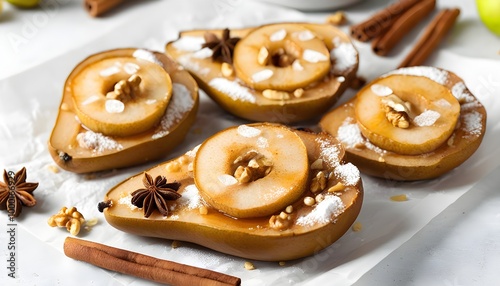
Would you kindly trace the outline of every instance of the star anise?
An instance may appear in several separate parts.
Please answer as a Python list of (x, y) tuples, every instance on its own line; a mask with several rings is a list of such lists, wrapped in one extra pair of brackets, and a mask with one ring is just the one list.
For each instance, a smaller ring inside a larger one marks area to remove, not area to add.
[(21, 213), (23, 205), (30, 207), (35, 205), (36, 201), (32, 193), (38, 187), (38, 183), (34, 183), (26, 182), (26, 168), (24, 167), (16, 173), (4, 171), (3, 178), (4, 182), (0, 182), (0, 210), (8, 210), (10, 217), (17, 217)]
[(225, 62), (229, 64), (233, 64), (232, 63), (233, 52), (236, 44), (240, 39), (239, 37), (230, 37), (230, 30), (226, 28), (222, 34), (222, 38), (218, 38), (214, 33), (208, 32), (204, 35), (205, 42), (202, 46), (203, 48), (208, 47), (213, 51), (212, 58), (214, 61), (218, 61)]
[(136, 206), (143, 209), (145, 218), (149, 217), (156, 208), (163, 216), (167, 216), (169, 211), (167, 204), (167, 200), (176, 200), (182, 196), (177, 192), (180, 186), (178, 182), (167, 183), (167, 179), (163, 176), (158, 176), (153, 180), (152, 176), (147, 173), (144, 173), (143, 183), (145, 187), (144, 189), (139, 189), (131, 193), (132, 196), (131, 203)]

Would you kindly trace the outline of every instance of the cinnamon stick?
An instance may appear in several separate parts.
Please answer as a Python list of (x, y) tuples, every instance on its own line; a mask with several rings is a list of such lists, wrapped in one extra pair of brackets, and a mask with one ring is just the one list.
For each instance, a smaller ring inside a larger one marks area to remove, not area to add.
[(423, 0), (406, 11), (383, 33), (374, 39), (372, 43), (372, 50), (377, 54), (381, 56), (387, 55), (398, 42), (424, 18), (432, 12), (436, 5), (436, 0)]
[(422, 0), (401, 0), (388, 6), (375, 14), (365, 21), (351, 27), (351, 33), (352, 37), (358, 40), (366, 42), (376, 37), (388, 29), (397, 20), (399, 16)]
[(77, 260), (84, 261), (102, 268), (138, 277), (160, 283), (172, 285), (198, 285), (217, 286), (238, 285), (242, 284), (240, 278), (209, 270), (170, 261), (158, 259), (153, 257), (93, 242), (71, 237), (67, 237), (64, 244), (64, 251), (67, 256)]
[(97, 17), (114, 8), (123, 2), (123, 0), (84, 0), (84, 6), (90, 15), (94, 17)]
[(420, 38), (417, 43), (399, 66), (399, 68), (421, 65), (435, 49), (447, 33), (453, 26), (461, 11), (457, 8), (453, 9), (444, 9), (439, 12), (429, 24), (426, 28), (423, 35)]

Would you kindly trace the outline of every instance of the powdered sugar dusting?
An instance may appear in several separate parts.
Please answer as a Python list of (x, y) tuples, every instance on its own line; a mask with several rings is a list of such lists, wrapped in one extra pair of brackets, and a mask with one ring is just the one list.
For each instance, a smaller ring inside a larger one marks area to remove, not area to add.
[(337, 139), (347, 148), (355, 148), (359, 145), (363, 145), (367, 148), (379, 154), (385, 153), (385, 151), (366, 140), (362, 135), (358, 125), (355, 123), (351, 123), (352, 119), (348, 117), (344, 120), (343, 124), (339, 128), (337, 134)]
[(133, 57), (151, 62), (159, 65), (163, 67), (163, 63), (157, 58), (153, 52), (146, 50), (142, 49), (138, 49), (134, 51), (133, 56)]
[(427, 66), (418, 66), (414, 67), (407, 67), (398, 69), (385, 75), (391, 75), (395, 74), (402, 75), (406, 75), (421, 76), (426, 77), (440, 84), (444, 85), (448, 80), (448, 75), (449, 75), (447, 71)]
[(81, 148), (91, 149), (97, 153), (101, 153), (107, 150), (122, 150), (123, 146), (116, 141), (109, 137), (102, 135), (104, 134), (92, 132), (94, 131), (89, 131), (91, 130), (78, 134), (76, 138), (78, 143)]
[(237, 127), (237, 130), (238, 134), (244, 137), (249, 138), (255, 137), (260, 135), (261, 134), (261, 130), (257, 128), (245, 125), (241, 125)]
[(191, 71), (204, 75), (208, 74), (211, 70), (208, 68), (202, 68), (199, 63), (196, 62), (191, 59), (195, 56), (192, 55), (194, 54), (186, 54), (179, 57), (178, 57), (177, 61), (185, 68)]
[(218, 178), (219, 182), (220, 182), (225, 186), (229, 186), (234, 185), (239, 182), (238, 181), (234, 176), (227, 174), (221, 174), (223, 175), (219, 175)]
[(251, 76), (253, 82), (260, 82), (268, 79), (272, 77), (274, 73), (272, 70), (268, 69), (264, 69), (260, 71), (255, 73)]
[(304, 30), (304, 31), (293, 33), (296, 34), (298, 39), (301, 41), (308, 41), (316, 37), (315, 36), (310, 30)]
[(328, 59), (328, 57), (322, 53), (314, 50), (308, 49), (307, 49), (303, 51), (303, 53), (302, 58), (306, 61), (312, 63), (316, 63), (329, 60)]
[(124, 103), (118, 100), (114, 99), (107, 99), (105, 103), (105, 110), (109, 113), (121, 113), (124, 111), (125, 107)]
[(223, 78), (214, 78), (209, 82), (209, 86), (229, 96), (235, 100), (245, 101), (255, 103), (255, 96), (251, 93), (249, 89), (241, 85), (237, 82), (233, 81)]
[(475, 101), (475, 100), (474, 96), (470, 93), (466, 87), (465, 83), (461, 81), (462, 82), (458, 82), (452, 87), (451, 91), (455, 98), (461, 103), (467, 103)]
[(441, 99), (434, 101), (433, 102), (434, 105), (444, 108), (453, 106), (451, 104), (451, 103), (446, 100), (447, 99), (442, 98)]
[(354, 165), (351, 163), (346, 163), (348, 164), (340, 165), (336, 166), (334, 171), (335, 175), (341, 179), (343, 184), (347, 186), (353, 186), (357, 184), (359, 182), (360, 178), (360, 172), (358, 168)]
[(126, 73), (131, 75), (137, 73), (137, 72), (140, 68), (139, 65), (138, 65), (134, 63), (128, 62), (123, 67), (123, 68)]
[(205, 48), (204, 48), (195, 52), (193, 55), (194, 58), (203, 59), (211, 57), (213, 54), (213, 50), (207, 47)]
[(371, 91), (377, 95), (380, 96), (387, 96), (392, 94), (393, 92), (393, 90), (387, 86), (379, 84), (374, 84), (370, 86)]
[(282, 40), (286, 37), (287, 33), (288, 32), (284, 29), (281, 29), (277, 31), (270, 35), (270, 38), (269, 38), (271, 42), (281, 41)]
[(439, 118), (441, 116), (439, 112), (431, 110), (427, 110), (417, 116), (413, 119), (413, 123), (418, 126), (423, 127), (428, 126), (432, 126)]
[(466, 133), (470, 134), (468, 135), (478, 136), (481, 134), (482, 130), (482, 114), (476, 111), (472, 111), (462, 115), (463, 117), (464, 126), (462, 127)]
[(196, 209), (204, 205), (203, 199), (200, 196), (198, 188), (193, 184), (190, 185), (187, 185), (182, 193), (181, 199), (180, 197), (178, 201), (179, 201), (180, 205), (185, 206), (189, 209)]
[(316, 224), (322, 224), (329, 223), (333, 222), (334, 218), (338, 215), (344, 211), (345, 207), (342, 201), (339, 197), (332, 195), (327, 195), (321, 202), (317, 204), (311, 212), (304, 216), (299, 217), (297, 220), (297, 225), (308, 226), (312, 226)]
[(295, 71), (300, 71), (304, 70), (303, 66), (299, 63), (301, 62), (297, 60), (294, 60), (292, 64), (292, 69)]
[(204, 37), (196, 36), (183, 36), (176, 41), (172, 44), (174, 48), (181, 51), (190, 52), (194, 52), (200, 50), (205, 42)]
[(173, 94), (165, 113), (160, 122), (160, 126), (152, 137), (154, 139), (160, 138), (168, 134), (171, 127), (181, 119), (187, 111), (188, 111), (192, 108), (195, 102), (191, 95), (191, 93), (185, 85), (177, 83), (173, 83), (172, 88)]
[(113, 66), (109, 67), (100, 71), (99, 74), (99, 75), (103, 77), (107, 77), (120, 72), (120, 68), (117, 66)]
[(319, 143), (320, 149), (320, 157), (323, 161), (328, 163), (330, 166), (334, 166), (339, 163), (339, 159), (340, 151), (337, 145), (334, 144), (329, 141), (319, 138), (315, 139), (317, 140), (315, 141)]
[(355, 66), (357, 63), (357, 58), (358, 54), (356, 50), (353, 45), (349, 43), (341, 42), (339, 37), (335, 37), (332, 41), (335, 47), (330, 51), (330, 57), (333, 63), (332, 70), (336, 74), (344, 72)]
[(269, 143), (267, 139), (268, 138), (263, 137), (259, 137), (257, 140), (256, 145), (260, 148), (265, 148), (269, 147)]
[(132, 196), (129, 193), (129, 195), (122, 197), (118, 200), (118, 203), (121, 204), (125, 205), (131, 209), (132, 210), (138, 209), (139, 208), (131, 203)]

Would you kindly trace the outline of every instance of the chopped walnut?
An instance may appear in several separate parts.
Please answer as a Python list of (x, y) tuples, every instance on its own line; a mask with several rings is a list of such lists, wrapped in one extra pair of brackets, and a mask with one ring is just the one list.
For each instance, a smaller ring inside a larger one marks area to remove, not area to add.
[(254, 264), (248, 261), (247, 260), (244, 264), (244, 268), (247, 270), (254, 270), (255, 268)]
[(142, 80), (137, 74), (133, 74), (126, 80), (121, 80), (114, 85), (114, 90), (106, 94), (106, 98), (111, 99), (116, 99), (122, 101), (126, 101), (130, 100), (134, 98), (140, 94), (140, 84)]
[(325, 172), (323, 171), (319, 171), (313, 179), (312, 179), (310, 188), (311, 192), (316, 193), (323, 191), (325, 189), (327, 182), (327, 176)]
[(344, 25), (348, 22), (345, 13), (342, 11), (338, 11), (334, 13), (327, 17), (326, 22), (328, 24), (334, 25), (335, 26), (339, 26)]
[(77, 236), (80, 231), (82, 224), (86, 222), (82, 214), (74, 207), (69, 208), (63, 207), (58, 213), (50, 217), (48, 221), (49, 226), (54, 227), (56, 226), (61, 227), (65, 227), (72, 235)]
[(282, 212), (278, 215), (273, 215), (269, 220), (269, 224), (271, 228), (278, 230), (284, 230), (290, 227), (291, 223), (292, 223), (292, 219), (291, 215), (285, 212)]
[(267, 158), (265, 156), (254, 150), (251, 150), (246, 153), (240, 156), (233, 161), (233, 165), (235, 166), (234, 177), (241, 183), (247, 183), (264, 177), (270, 173), (272, 169), (273, 163)]
[(386, 117), (389, 122), (394, 126), (404, 129), (410, 127), (410, 119), (409, 115), (410, 111), (409, 107), (409, 103), (404, 101), (396, 95), (392, 94), (383, 98), (380, 102), (383, 104)]
[(262, 91), (262, 95), (267, 98), (273, 100), (285, 100), (290, 99), (290, 95), (289, 93), (285, 91), (281, 91), (269, 89), (265, 89), (267, 90)]
[(333, 193), (342, 191), (346, 188), (345, 187), (341, 182), (338, 182), (338, 183), (328, 189), (328, 193)]
[(225, 62), (224, 61), (221, 65), (221, 72), (224, 77), (228, 78), (232, 77), (234, 73), (234, 69), (233, 69), (232, 65)]
[(298, 98), (302, 97), (303, 93), (304, 95), (304, 90), (303, 88), (299, 88), (295, 90), (294, 89), (293, 95)]
[(268, 64), (269, 60), (269, 52), (267, 48), (265, 47), (261, 47), (257, 56), (257, 61), (259, 64), (264, 66)]

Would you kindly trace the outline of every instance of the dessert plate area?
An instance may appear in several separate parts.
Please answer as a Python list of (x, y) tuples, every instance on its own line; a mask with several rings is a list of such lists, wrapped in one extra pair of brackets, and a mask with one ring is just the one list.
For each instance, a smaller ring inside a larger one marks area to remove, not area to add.
[[(303, 12), (259, 2), (238, 0), (194, 1), (132, 1), (99, 18), (91, 18), (83, 9), (81, 1), (53, 1), (37, 10), (17, 10), (7, 5), (0, 17), (0, 145), (0, 169), (16, 171), (26, 166), (29, 181), (41, 183), (34, 193), (37, 203), (33, 208), (25, 207), (16, 221), (16, 280), (7, 276), (7, 245), (9, 241), (9, 219), (6, 211), (0, 212), (0, 245), (4, 258), (0, 264), (0, 285), (70, 285), (76, 282), (83, 285), (156, 285), (140, 279), (112, 272), (66, 257), (63, 252), (64, 239), (70, 234), (65, 229), (51, 228), (47, 223), (48, 218), (64, 206), (76, 206), (86, 219), (98, 218), (98, 223), (89, 230), (81, 230), (80, 238), (160, 258), (213, 270), (240, 277), (243, 285), (466, 285), (489, 285), (497, 283), (500, 247), (500, 193), (497, 188), (500, 183), (500, 76), (497, 71), (500, 64), (500, 39), (487, 32), (480, 23), (473, 1), (440, 0), (437, 8), (457, 6), (462, 10), (457, 24), (425, 64), (455, 72), (486, 108), (488, 116), (486, 134), (477, 152), (462, 165), (438, 179), (415, 182), (395, 182), (362, 175), (365, 193), (362, 209), (357, 221), (361, 227), (360, 231), (349, 230), (339, 241), (313, 256), (284, 263), (251, 261), (257, 269), (248, 271), (244, 267), (245, 259), (226, 255), (186, 242), (173, 249), (172, 241), (131, 235), (111, 227), (96, 207), (109, 189), (130, 176), (185, 153), (216, 132), (228, 127), (250, 122), (230, 116), (200, 91), (200, 107), (196, 121), (184, 142), (161, 160), (130, 168), (87, 174), (76, 174), (61, 170), (53, 172), (54, 163), (47, 149), (47, 141), (55, 121), (66, 77), (79, 62), (91, 54), (114, 48), (135, 47), (163, 51), (166, 43), (175, 39), (180, 31), (189, 29), (240, 28), (274, 22), (305, 22), (322, 23), (331, 12)], [(422, 30), (421, 24), (386, 58), (373, 54), (369, 43), (354, 42), (360, 57), (358, 75), (369, 81), (396, 68), (411, 48)], [(388, 1), (360, 1), (351, 6), (342, 7), (351, 23), (358, 23), (386, 5)], [(355, 90), (347, 89), (336, 106), (355, 95)], [(409, 200), (399, 202), (390, 199), (398, 195), (406, 195)], [(315, 126), (317, 120), (295, 126)], [(349, 25), (341, 27), (347, 34)]]

